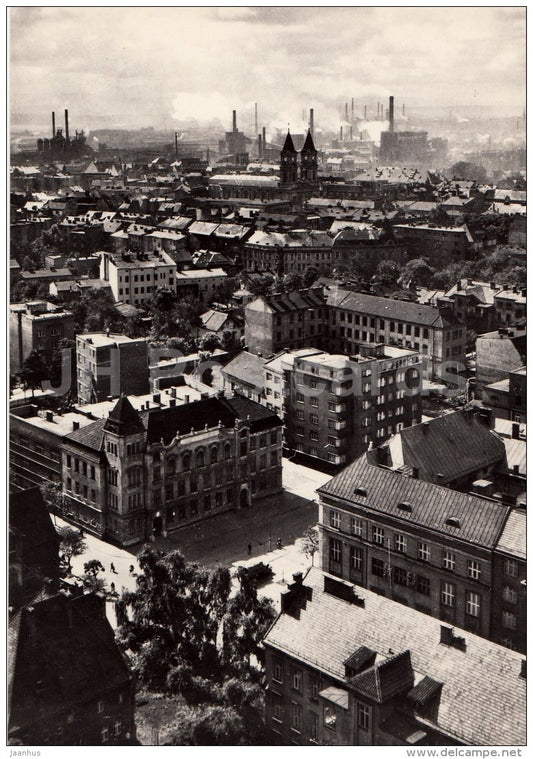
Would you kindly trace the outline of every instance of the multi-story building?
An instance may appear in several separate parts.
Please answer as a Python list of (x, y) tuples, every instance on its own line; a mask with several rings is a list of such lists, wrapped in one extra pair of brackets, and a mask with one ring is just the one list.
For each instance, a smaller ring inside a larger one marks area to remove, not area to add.
[(29, 605), (21, 607), (9, 622), (9, 651), (8, 740), (11, 745), (48, 746), (67, 745), (135, 745), (135, 689), (132, 676), (114, 638), (114, 632), (106, 616), (104, 597), (72, 587), (58, 591), (44, 589)]
[(283, 409), (285, 445), (312, 464), (323, 463), (335, 467), (345, 465), (366, 450), (404, 427), (420, 421), (422, 410), (420, 395), (422, 366), (419, 353), (386, 345), (362, 345), (359, 354), (348, 356), (331, 354), (311, 349), (303, 349), (293, 354), (284, 353), (265, 364), (265, 403), (275, 410), (282, 404)]
[(482, 398), (484, 405), (489, 406), (495, 417), (519, 423), (526, 423), (527, 417), (527, 370), (525, 365), (508, 373), (508, 377), (486, 385), (482, 388)]
[(461, 279), (445, 292), (437, 302), (450, 308), (458, 319), (466, 323), (467, 328), (475, 330), (478, 334), (488, 332), (499, 326), (503, 327), (515, 324), (526, 318), (526, 290), (518, 287), (510, 288), (499, 285), (495, 282), (484, 282), (471, 279)]
[[(241, 395), (259, 403), (262, 402), (264, 395), (264, 367), (266, 359), (260, 357), (246, 351), (242, 351), (225, 365), (221, 368), (224, 390)], [(269, 407), (282, 418), (280, 413), (282, 408), (277, 408)]]
[(359, 344), (367, 342), (401, 346), (421, 353), (424, 366), (424, 374), (430, 378), (450, 379), (466, 367), (466, 327), (448, 310), (416, 303), (384, 298), (335, 288), (328, 291), (327, 300), (331, 313), (329, 331), (330, 344), (335, 350), (347, 354), (355, 353)]
[(184, 271), (178, 272), (176, 276), (176, 284), (177, 292), (183, 297), (191, 297), (196, 298), (205, 303), (210, 303), (216, 295), (217, 289), (225, 284), (228, 275), (222, 268), (214, 268), (212, 269), (191, 269)]
[(431, 265), (445, 265), (454, 261), (461, 261), (474, 249), (474, 240), (467, 226), (443, 226), (424, 224), (394, 224), (394, 231), (397, 241), (407, 247), (412, 258), (422, 256), (426, 257)]
[(517, 509), (510, 513), (494, 551), (494, 577), (491, 627), (493, 639), (502, 645), (514, 650), (525, 652), (527, 643), (526, 584), (526, 549), (527, 527), (525, 510)]
[(261, 296), (253, 300), (245, 306), (245, 343), (248, 351), (267, 357), (287, 348), (298, 349), (310, 344), (323, 349), (328, 348), (328, 332), (329, 310), (321, 288), (311, 288), (285, 293), (279, 293), (267, 297)]
[[(501, 640), (501, 626), (494, 625), (494, 588), (504, 580), (493, 557), (512, 510), (498, 501), (445, 488), (369, 462), (368, 455), (364, 455), (319, 489), (321, 550), (323, 570), (429, 615), (497, 642)], [(527, 622), (524, 617), (516, 620), (518, 628)]]
[(494, 297), (494, 304), (497, 314), (497, 319), (499, 324), (505, 326), (514, 325), (525, 320), (526, 316), (527, 302), (527, 293), (526, 289), (517, 287), (511, 288), (504, 286), (504, 288), (498, 291)]
[(406, 746), (501, 745), (522, 746), (526, 740), (526, 664), (523, 655), (411, 609), (354, 584), (313, 568), (303, 577), (299, 573), (281, 595), (281, 612), (264, 639), (266, 679), (266, 725), (273, 742), (284, 745)]
[(148, 392), (149, 386), (148, 344), (146, 338), (132, 339), (124, 335), (105, 333), (77, 334), (76, 342), (77, 390), (79, 403), (95, 403), (121, 393), (138, 395)]
[(295, 230), (288, 232), (278, 232), (257, 230), (243, 246), (242, 255), (242, 262), (245, 269), (251, 271), (274, 271), (279, 275), (291, 272), (304, 272), (309, 266), (333, 266), (339, 258), (339, 248), (334, 246), (334, 236), (324, 231), (312, 230)]
[(33, 350), (38, 350), (45, 362), (50, 361), (53, 351), (57, 349), (61, 339), (74, 339), (74, 317), (73, 313), (46, 301), (34, 301), (25, 303), (11, 304), (10, 309), (9, 329), (10, 343), (10, 372), (14, 374), (20, 370), (24, 361)]
[(476, 340), (476, 384), (481, 387), (509, 378), (509, 373), (521, 367), (527, 363), (527, 342), (525, 329), (500, 328), (496, 331), (480, 335)]
[(158, 288), (167, 287), (175, 292), (177, 266), (171, 256), (163, 251), (151, 253), (138, 252), (118, 254), (104, 252), (100, 252), (100, 278), (109, 282), (115, 301), (137, 306), (142, 304), (151, 299)]
[(63, 465), (63, 489), (71, 519), (91, 531), (124, 545), (132, 544), (211, 515), (237, 507), (253, 507), (258, 499), (281, 491), (281, 453), (282, 443), (281, 420), (272, 412), (245, 398), (212, 398), (182, 405), (135, 410), (126, 396), (122, 396), (106, 418), (66, 435), (62, 445)]

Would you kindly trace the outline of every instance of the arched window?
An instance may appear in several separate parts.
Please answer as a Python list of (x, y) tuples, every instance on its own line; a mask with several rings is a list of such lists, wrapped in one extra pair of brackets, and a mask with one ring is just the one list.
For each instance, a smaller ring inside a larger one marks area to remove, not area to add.
[(211, 447), (210, 462), (211, 464), (219, 462), (218, 461), (218, 451), (216, 446)]
[(176, 460), (174, 456), (173, 456), (168, 459), (167, 464), (167, 470), (169, 474), (174, 474), (176, 470)]
[(182, 459), (182, 467), (183, 471), (187, 471), (190, 470), (191, 466), (191, 456), (189, 452), (187, 452), (183, 454)]
[(204, 459), (204, 450), (200, 450), (196, 452), (196, 465), (199, 467), (203, 467), (205, 462)]
[(227, 442), (224, 446), (224, 455), (225, 459), (230, 459), (231, 457), (231, 446), (229, 442)]

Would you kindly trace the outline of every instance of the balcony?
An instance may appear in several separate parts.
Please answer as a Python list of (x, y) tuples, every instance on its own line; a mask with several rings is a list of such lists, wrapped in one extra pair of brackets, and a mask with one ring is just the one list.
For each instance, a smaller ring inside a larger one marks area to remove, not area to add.
[(347, 426), (347, 421), (345, 420), (338, 420), (334, 422), (334, 428), (337, 432), (338, 431), (344, 430)]

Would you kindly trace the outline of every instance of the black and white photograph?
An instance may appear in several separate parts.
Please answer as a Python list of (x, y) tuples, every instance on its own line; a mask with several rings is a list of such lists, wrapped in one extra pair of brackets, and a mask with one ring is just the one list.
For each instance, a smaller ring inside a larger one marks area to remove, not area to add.
[(251, 747), (266, 759), (275, 747), (355, 747), (361, 759), (386, 751), (396, 758), (521, 757), (527, 745), (526, 695), (527, 177), (526, 4), (471, 6), (7, 6), (6, 11), (6, 398), (6, 757), (88, 755), (87, 747), (141, 748), (152, 756), (159, 747)]

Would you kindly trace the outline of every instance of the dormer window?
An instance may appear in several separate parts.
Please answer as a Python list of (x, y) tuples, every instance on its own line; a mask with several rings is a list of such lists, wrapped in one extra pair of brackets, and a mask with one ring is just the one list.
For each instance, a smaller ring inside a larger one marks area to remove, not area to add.
[(397, 508), (402, 511), (407, 512), (412, 512), (413, 508), (411, 503), (407, 501), (403, 501), (397, 505)]
[(446, 525), (456, 528), (460, 528), (461, 527), (461, 523), (459, 519), (455, 517), (448, 517), (445, 522)]
[(354, 493), (354, 495), (359, 497), (366, 498), (367, 496), (367, 490), (364, 488), (357, 487), (359, 488), (355, 488)]

